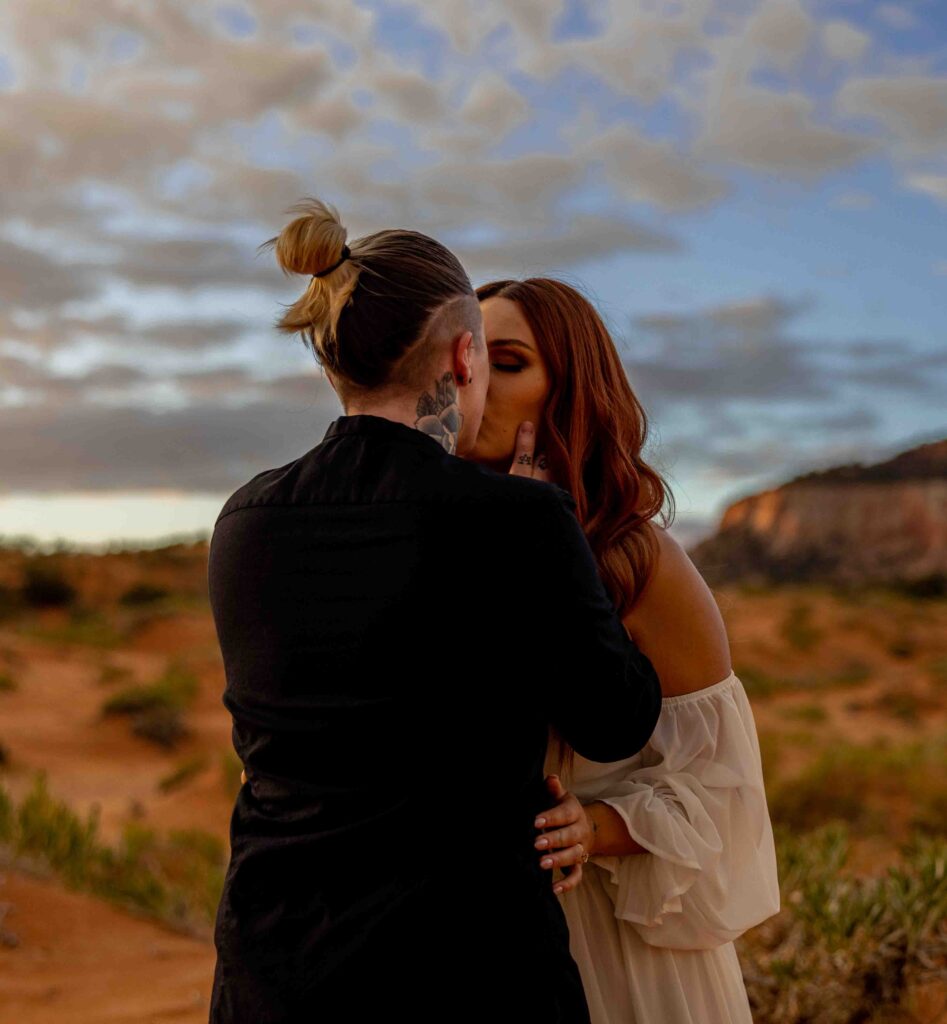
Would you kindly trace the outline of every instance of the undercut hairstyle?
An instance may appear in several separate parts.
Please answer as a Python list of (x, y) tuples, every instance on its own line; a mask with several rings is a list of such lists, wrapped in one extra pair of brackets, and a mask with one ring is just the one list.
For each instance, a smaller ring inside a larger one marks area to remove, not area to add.
[(298, 214), (281, 232), (258, 248), (274, 248), (277, 262), (284, 273), (311, 275), (302, 296), (289, 306), (274, 325), (279, 331), (300, 335), (331, 378), (344, 405), (371, 392), (415, 392), (429, 386), (441, 344), (471, 330), (475, 349), (484, 345), (481, 313), (471, 281), (456, 256), (436, 239), (408, 229), (387, 229), (362, 237), (347, 245), (347, 233), (334, 206), (308, 196), (287, 211)]

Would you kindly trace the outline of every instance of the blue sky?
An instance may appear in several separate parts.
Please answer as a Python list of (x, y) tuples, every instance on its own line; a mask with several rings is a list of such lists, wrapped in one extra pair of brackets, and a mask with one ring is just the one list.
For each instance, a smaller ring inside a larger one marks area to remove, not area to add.
[(936, 1), (802, 0), (437, 0), (422, 4), (325, 0), (141, 5), (105, 0), (70, 8), (48, 0), (10, 0), (0, 30), (0, 151), (5, 187), (0, 207), (0, 533), (94, 544), (114, 538), (143, 540), (210, 529), (225, 498), (247, 478), (311, 449), (342, 409), (300, 341), (277, 335), (272, 322), (305, 282), (283, 277), (255, 247), (281, 229), (293, 202), (311, 193), (336, 204), (352, 238), (388, 226), (426, 231), (456, 249), (476, 284), (500, 275), (555, 274), (583, 288), (605, 315), (652, 426), (647, 455), (665, 474), (677, 500), (676, 534), (686, 542), (713, 528), (729, 501), (804, 471), (841, 462), (873, 461), (947, 433), (942, 397), (947, 391), (947, 11)]

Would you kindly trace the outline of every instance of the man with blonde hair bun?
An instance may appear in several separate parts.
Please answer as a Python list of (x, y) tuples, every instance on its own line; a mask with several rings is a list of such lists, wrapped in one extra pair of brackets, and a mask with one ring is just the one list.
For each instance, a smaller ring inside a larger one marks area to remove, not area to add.
[[(283, 1024), (378, 1021), (402, 1012), (415, 1023), (490, 1019), (588, 1024), (589, 1015), (561, 906), (534, 848), (534, 816), (551, 804), (542, 769), (551, 724), (586, 758), (605, 762), (630, 756), (646, 744), (660, 711), (660, 688), (653, 667), (630, 639), (605, 591), (569, 495), (533, 464), (531, 436), (523, 428), (511, 473), (499, 473), (465, 459), (480, 430), (490, 370), (479, 304), (461, 263), (444, 246), (420, 232), (387, 229), (349, 244), (335, 208), (308, 198), (272, 244), (283, 271), (308, 275), (304, 291), (276, 326), (306, 339), (346, 410), (311, 449), (285, 465), (259, 472), (229, 496), (215, 521), (207, 581), (226, 677), (223, 701), (233, 718), (232, 742), (247, 772), (231, 817), (231, 856), (215, 926), (216, 961), (210, 1024)], [(576, 849), (566, 886), (577, 884), (586, 854)]]

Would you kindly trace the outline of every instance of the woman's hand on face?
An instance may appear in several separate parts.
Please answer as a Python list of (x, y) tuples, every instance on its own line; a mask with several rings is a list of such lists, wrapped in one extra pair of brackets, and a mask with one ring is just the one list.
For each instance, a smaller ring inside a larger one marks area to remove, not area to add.
[(592, 826), (580, 801), (570, 792), (563, 787), (558, 775), (548, 775), (545, 780), (556, 802), (555, 806), (537, 815), (537, 820), (544, 819), (537, 827), (541, 829), (551, 829), (536, 839), (534, 844), (541, 858), (541, 867), (551, 871), (555, 867), (562, 869), (565, 877), (554, 884), (554, 891), (558, 893), (574, 890), (582, 882), (582, 862), (592, 849)]
[(548, 461), (544, 453), (534, 455), (535, 437), (535, 427), (530, 421), (524, 421), (518, 426), (513, 463), (509, 472), (513, 475), (519, 475), (552, 482), (548, 470)]

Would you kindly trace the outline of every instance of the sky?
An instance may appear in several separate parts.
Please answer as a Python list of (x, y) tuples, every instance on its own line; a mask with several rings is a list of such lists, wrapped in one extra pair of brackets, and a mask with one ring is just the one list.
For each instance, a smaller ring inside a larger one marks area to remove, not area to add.
[(252, 476), (310, 451), (343, 409), (301, 339), (278, 333), (274, 323), (307, 282), (279, 272), (272, 251), (257, 248), (292, 219), (290, 205), (311, 194), (336, 205), (352, 239), (390, 226), (424, 231), (453, 248), (477, 285), (498, 276), (554, 275), (582, 289), (604, 316), (650, 423), (644, 456), (666, 479), (675, 501), (674, 535), (686, 543), (712, 531), (729, 502), (815, 468), (878, 460), (947, 434), (947, 9), (940, 0), (507, 0), (179, 2), (175, 0), (6, 0), (0, 29), (0, 537), (100, 547), (210, 532), (226, 497)]

